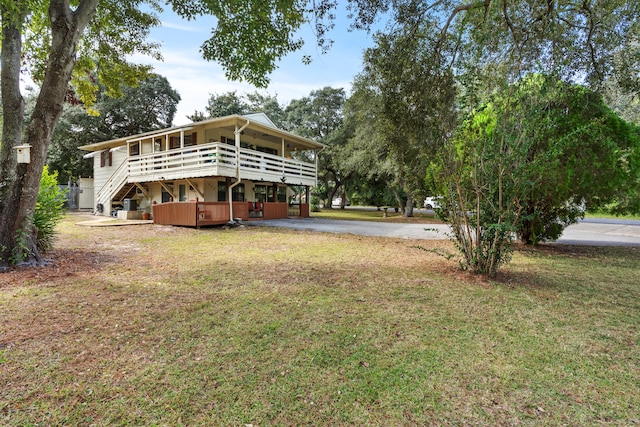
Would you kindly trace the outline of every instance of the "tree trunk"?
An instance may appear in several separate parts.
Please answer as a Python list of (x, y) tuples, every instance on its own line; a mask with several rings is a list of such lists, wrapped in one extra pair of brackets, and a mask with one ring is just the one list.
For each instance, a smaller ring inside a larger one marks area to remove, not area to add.
[(406, 201), (406, 206), (403, 215), (405, 217), (413, 217), (414, 201), (414, 200), (413, 196), (409, 195), (408, 194)]
[(405, 204), (400, 194), (391, 183), (387, 181), (387, 185), (391, 190), (404, 217), (405, 211)]
[[(8, 265), (14, 261), (13, 250), (17, 245), (17, 231), (22, 221), (18, 216), (15, 191), (17, 177), (22, 175), (16, 166), (16, 152), (14, 147), (22, 143), (22, 130), (24, 118), (24, 101), (21, 95), (19, 83), (22, 48), (21, 38), (22, 16), (9, 16), (9, 12), (2, 7), (2, 49), (0, 53), (1, 68), (1, 85), (3, 109), (2, 141), (0, 155), (0, 269), (4, 269)], [(20, 169), (24, 169), (21, 164)]]
[[(35, 209), (41, 176), (52, 134), (62, 111), (64, 98), (74, 67), (78, 41), (86, 26), (95, 13), (98, 0), (82, 0), (73, 12), (67, 0), (51, 0), (49, 7), (52, 35), (52, 43), (48, 57), (47, 68), (31, 119), (26, 129), (24, 143), (31, 146), (30, 163), (5, 168), (5, 162), (2, 163), (3, 192), (2, 210), (0, 214), (0, 268), (5, 268), (11, 264), (22, 261), (41, 265), (43, 261), (36, 244), (36, 231), (33, 226), (33, 216)], [(4, 63), (13, 64), (17, 59), (18, 65), (22, 54), (20, 43), (14, 40), (15, 35), (21, 36), (20, 25), (11, 25), (3, 19), (2, 62), (2, 96), (14, 101), (21, 98), (19, 88), (19, 64), (17, 73), (12, 69), (5, 87)], [(6, 114), (3, 129), (3, 146), (13, 147), (20, 144), (20, 133), (15, 130), (23, 128), (23, 115), (19, 113), (10, 116), (8, 125)], [(14, 41), (6, 49), (4, 43)], [(5, 135), (5, 130), (11, 134)]]
[(2, 97), (3, 116), (2, 139), (4, 143), (0, 144), (0, 213), (4, 208), (4, 195), (7, 190), (8, 182), (13, 179), (16, 163), (16, 156), (13, 147), (21, 144), (23, 118), (24, 114), (24, 102), (19, 89), (20, 67), (22, 46), (21, 35), (22, 17), (17, 17), (12, 21), (6, 15), (6, 11), (2, 7), (2, 40), (0, 57), (1, 65), (1, 81), (0, 85)]
[(340, 186), (339, 182), (336, 182), (334, 187), (333, 188), (329, 193), (328, 201), (328, 205), (326, 207), (330, 208), (328, 209), (333, 209), (333, 201), (340, 187)]

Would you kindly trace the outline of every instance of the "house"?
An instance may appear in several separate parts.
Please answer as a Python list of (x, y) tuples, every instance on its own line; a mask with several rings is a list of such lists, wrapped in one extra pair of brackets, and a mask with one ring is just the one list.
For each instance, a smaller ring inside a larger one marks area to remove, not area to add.
[[(235, 219), (305, 217), (309, 215), (309, 188), (317, 185), (317, 155), (324, 145), (277, 128), (264, 113), (244, 115), (232, 115), (87, 145), (81, 147), (94, 162), (94, 197), (97, 214), (131, 218), (151, 213), (154, 223), (193, 226), (224, 224)], [(295, 189), (307, 195), (301, 199), (306, 203), (289, 204)]]

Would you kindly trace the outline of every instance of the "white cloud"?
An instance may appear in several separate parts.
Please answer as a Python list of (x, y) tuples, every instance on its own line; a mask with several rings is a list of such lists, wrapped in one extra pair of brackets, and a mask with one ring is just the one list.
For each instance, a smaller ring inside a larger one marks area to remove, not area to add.
[(189, 23), (177, 23), (169, 21), (162, 21), (161, 27), (168, 29), (189, 32), (203, 33), (202, 29), (195, 25), (189, 25)]
[(215, 62), (208, 62), (202, 59), (197, 49), (188, 47), (179, 51), (163, 49), (164, 62), (153, 61), (145, 57), (135, 57), (131, 60), (135, 62), (149, 64), (154, 67), (155, 72), (167, 78), (172, 86), (182, 97), (173, 123), (179, 125), (188, 123), (187, 115), (193, 114), (196, 110), (204, 112), (210, 95), (234, 91), (241, 95), (257, 91), (272, 95), (276, 95), (281, 105), (286, 106), (291, 100), (301, 98), (308, 95), (311, 91), (319, 89), (325, 86), (342, 87), (348, 92), (351, 87), (351, 83), (342, 79), (324, 79), (310, 78), (313, 74), (317, 74), (318, 70), (313, 70), (313, 64), (308, 66), (302, 65), (294, 69), (283, 66), (271, 75), (271, 83), (267, 89), (258, 89), (248, 83), (240, 82), (232, 82), (227, 79), (221, 66)]
[[(210, 95), (236, 90), (240, 95), (257, 91), (276, 96), (281, 105), (285, 106), (292, 100), (307, 96), (310, 92), (327, 86), (344, 88), (348, 94), (351, 89), (351, 82), (356, 73), (361, 70), (362, 49), (372, 43), (370, 37), (362, 33), (346, 33), (346, 23), (341, 23), (344, 28), (331, 34), (336, 37), (336, 42), (327, 55), (320, 54), (314, 42), (313, 29), (304, 27), (299, 35), (304, 38), (306, 43), (302, 51), (291, 54), (278, 63), (279, 67), (270, 77), (271, 84), (265, 89), (257, 89), (248, 83), (228, 81), (223, 69), (218, 63), (205, 61), (202, 57), (199, 48), (211, 29), (211, 18), (200, 18), (194, 21), (184, 21), (172, 12), (162, 14), (163, 21), (162, 27), (153, 31), (151, 36), (162, 44), (161, 51), (164, 58), (163, 62), (152, 61), (145, 57), (133, 57), (132, 62), (151, 64), (157, 73), (166, 77), (172, 86), (182, 97), (173, 123), (178, 125), (188, 123), (187, 115), (191, 115), (195, 110), (204, 111)], [(311, 56), (313, 62), (307, 66), (302, 63), (303, 54)]]

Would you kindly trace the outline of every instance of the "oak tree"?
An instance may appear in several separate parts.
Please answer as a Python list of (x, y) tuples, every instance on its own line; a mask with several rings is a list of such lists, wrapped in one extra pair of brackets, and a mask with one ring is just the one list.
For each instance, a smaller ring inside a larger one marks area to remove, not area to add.
[(49, 149), (46, 162), (50, 171), (57, 171), (60, 182), (65, 183), (74, 178), (92, 176), (92, 160), (83, 158), (83, 153), (78, 147), (99, 141), (108, 140), (145, 132), (167, 128), (172, 126), (180, 96), (172, 87), (165, 77), (155, 74), (151, 74), (135, 87), (122, 87), (122, 96), (116, 98), (107, 95), (106, 88), (101, 87), (96, 96), (96, 102), (92, 108), (99, 114), (88, 114), (83, 105), (67, 105), (55, 129)]
[[(161, 4), (154, 0), (59, 0), (24, 2), (0, 1), (1, 36), (1, 83), (3, 114), (2, 143), (0, 150), (0, 268), (23, 261), (39, 264), (44, 262), (35, 242), (36, 231), (33, 226), (33, 217), (40, 180), (52, 134), (62, 112), (64, 101), (71, 92), (78, 93), (82, 102), (90, 109), (95, 100), (98, 83), (107, 87), (110, 95), (119, 95), (123, 81), (132, 87), (149, 72), (148, 68), (129, 63), (126, 59), (136, 53), (151, 55), (159, 59), (158, 46), (145, 40), (150, 28), (160, 23), (155, 12), (161, 11)], [(229, 0), (222, 2), (171, 0), (166, 3), (187, 20), (202, 15), (213, 15), (218, 19), (212, 37), (204, 42), (201, 49), (206, 59), (223, 60), (230, 78), (243, 79), (258, 86), (264, 86), (278, 59), (302, 45), (294, 34), (307, 17), (306, 1), (286, 0), (241, 1)], [(40, 88), (33, 112), (26, 123), (20, 81), (23, 65)], [(31, 162), (17, 164), (15, 147), (23, 145), (30, 146)], [(318, 7), (316, 17), (323, 19), (323, 9)], [(70, 83), (76, 91), (68, 90)], [(327, 5), (324, 0), (319, 5)]]
[(309, 95), (299, 99), (292, 100), (286, 108), (286, 127), (291, 131), (327, 145), (327, 147), (318, 153), (318, 176), (323, 191), (316, 190), (317, 195), (325, 200), (325, 207), (331, 208), (333, 199), (339, 195), (342, 196), (342, 209), (347, 200), (345, 188), (353, 174), (345, 167), (344, 148), (350, 136), (349, 129), (344, 127), (344, 120), (343, 111), (346, 99), (346, 92), (341, 88), (324, 87), (324, 88), (312, 91)]

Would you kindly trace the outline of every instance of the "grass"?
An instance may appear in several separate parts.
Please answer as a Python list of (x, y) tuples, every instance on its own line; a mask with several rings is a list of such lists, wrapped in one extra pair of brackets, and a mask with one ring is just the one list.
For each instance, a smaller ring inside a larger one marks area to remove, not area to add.
[(640, 423), (640, 256), (638, 248), (589, 248), (555, 246), (519, 250), (496, 282), (458, 272), (456, 263), (418, 249), (416, 245), (452, 250), (447, 241), (419, 241), (313, 233), (264, 228), (194, 230), (146, 225), (106, 228), (77, 227), (69, 217), (61, 226), (56, 255), (73, 262), (0, 276), (0, 424), (9, 426), (124, 425), (208, 426), (213, 425), (452, 425), (632, 425)]
[(611, 214), (605, 211), (596, 211), (594, 212), (587, 212), (585, 216), (588, 218), (598, 218), (617, 219), (636, 220), (640, 220), (640, 214), (636, 215), (631, 214), (623, 215), (617, 215)]
[(377, 210), (374, 208), (363, 208), (357, 207), (355, 208), (347, 208), (343, 209), (337, 208), (330, 209), (326, 208), (322, 208), (319, 212), (311, 212), (311, 216), (324, 219), (347, 220), (372, 221), (395, 222), (409, 222), (432, 223), (440, 223), (433, 213), (427, 213), (419, 211), (414, 211), (414, 217), (408, 218), (403, 217), (401, 212), (396, 212), (392, 209), (387, 209), (387, 217), (383, 217), (384, 213), (383, 210)]

